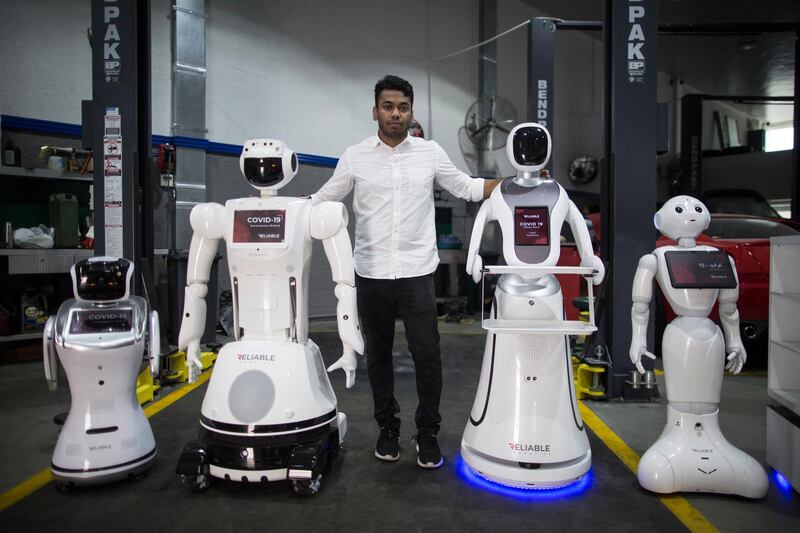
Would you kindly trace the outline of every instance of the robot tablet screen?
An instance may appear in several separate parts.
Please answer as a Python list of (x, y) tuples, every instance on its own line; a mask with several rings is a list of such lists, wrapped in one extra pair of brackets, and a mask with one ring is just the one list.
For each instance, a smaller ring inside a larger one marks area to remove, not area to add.
[(727, 254), (723, 251), (688, 251), (669, 251), (665, 253), (665, 257), (671, 283), (674, 288), (710, 288), (717, 289), (734, 288), (738, 285)]
[(93, 310), (79, 310), (74, 313), (70, 325), (70, 334), (97, 333), (126, 332), (131, 330), (133, 319), (133, 311), (130, 309), (116, 309), (107, 311)]
[(541, 207), (535, 206), (517, 206), (515, 209), (514, 221), (515, 225), (515, 246), (549, 246), (549, 212), (546, 206)]
[(233, 243), (279, 243), (284, 242), (285, 234), (285, 210), (241, 210), (235, 212), (234, 218), (233, 237)]

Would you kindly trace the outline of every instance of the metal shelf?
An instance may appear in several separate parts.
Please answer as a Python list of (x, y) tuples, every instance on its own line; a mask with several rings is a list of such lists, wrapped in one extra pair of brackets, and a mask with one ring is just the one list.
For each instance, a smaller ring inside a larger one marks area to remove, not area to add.
[(597, 272), (593, 267), (575, 267), (553, 266), (518, 266), (496, 265), (483, 266), (485, 273), (490, 274), (521, 274), (533, 276), (551, 274), (578, 274), (586, 276), (591, 276)]
[(0, 175), (22, 177), (35, 179), (58, 180), (89, 182), (95, 181), (92, 175), (81, 175), (77, 173), (69, 173), (59, 170), (55, 170), (39, 168), (29, 169), (20, 167), (0, 166)]
[(42, 338), (42, 332), (38, 332), (34, 333), (27, 333), (11, 335), (4, 336), (0, 336), (0, 343), (20, 341), (40, 339)]

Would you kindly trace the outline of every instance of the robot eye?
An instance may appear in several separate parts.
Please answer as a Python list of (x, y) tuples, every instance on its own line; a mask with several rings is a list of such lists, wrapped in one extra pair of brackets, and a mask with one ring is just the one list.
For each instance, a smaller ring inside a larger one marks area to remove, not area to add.
[(697, 213), (702, 213), (702, 208), (698, 206), (697, 207), (696, 205), (695, 210)]
[(679, 206), (676, 206), (675, 208), (675, 212), (680, 214), (681, 213), (683, 212), (683, 208)]

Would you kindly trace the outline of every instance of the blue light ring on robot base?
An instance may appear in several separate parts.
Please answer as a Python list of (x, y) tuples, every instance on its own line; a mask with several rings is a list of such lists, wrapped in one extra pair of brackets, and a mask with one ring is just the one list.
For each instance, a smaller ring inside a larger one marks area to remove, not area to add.
[(592, 469), (588, 470), (583, 476), (570, 484), (562, 487), (549, 489), (527, 489), (517, 488), (493, 482), (481, 476), (472, 470), (466, 462), (460, 456), (456, 462), (456, 472), (468, 485), (514, 499), (531, 502), (542, 501), (549, 501), (576, 497), (585, 492), (592, 486), (593, 478)]
[(777, 470), (773, 470), (773, 477), (775, 484), (784, 495), (791, 496), (793, 492), (793, 488), (791, 484), (787, 478), (781, 473)]
[(200, 443), (207, 455), (209, 464), (233, 470), (269, 470), (286, 468), (293, 451), (297, 446), (316, 445), (329, 454), (329, 460), (333, 459), (339, 448), (338, 417), (324, 426), (285, 435), (269, 436), (230, 435), (211, 431), (201, 426), (199, 437)]
[(121, 468), (139, 463), (155, 457), (157, 449), (154, 447), (151, 451), (138, 458), (119, 464), (95, 468), (71, 469), (60, 467), (51, 462), (51, 468), (53, 471), (54, 476), (59, 477), (62, 473), (68, 476), (70, 474), (80, 474), (106, 471)]

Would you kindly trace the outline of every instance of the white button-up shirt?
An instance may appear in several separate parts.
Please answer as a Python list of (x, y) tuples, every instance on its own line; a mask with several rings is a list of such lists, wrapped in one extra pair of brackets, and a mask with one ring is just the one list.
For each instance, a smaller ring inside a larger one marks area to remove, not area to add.
[(433, 273), (439, 262), (435, 231), (435, 211), (433, 197), (434, 183), (459, 198), (475, 201), (482, 200), (484, 180), (471, 178), (454, 166), (444, 151), (436, 142), (410, 136), (394, 148), (388, 147), (376, 134), (345, 150), (332, 176), (312, 198), (314, 203), (325, 201), (340, 201), (354, 188), (353, 208), (355, 215), (355, 242), (354, 247), (355, 269), (362, 278), (389, 279), (414, 277)]

